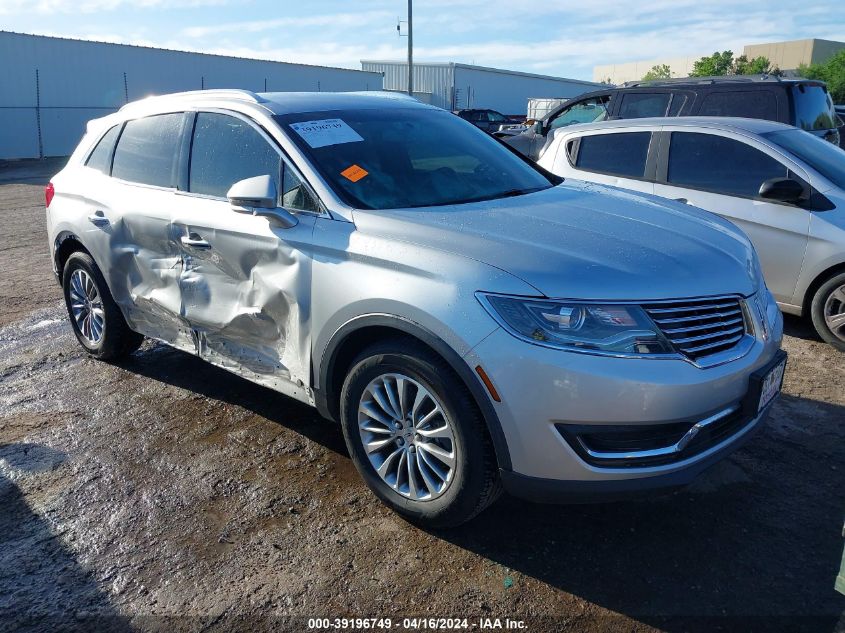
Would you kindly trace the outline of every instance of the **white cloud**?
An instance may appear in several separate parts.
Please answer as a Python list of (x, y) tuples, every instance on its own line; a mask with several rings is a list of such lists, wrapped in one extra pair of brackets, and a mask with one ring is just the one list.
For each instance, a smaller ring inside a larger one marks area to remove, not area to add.
[(227, 4), (230, 0), (37, 0), (33, 1), (23, 0), (0, 0), (0, 14), (12, 15), (17, 14), (46, 14), (50, 15), (65, 13), (94, 13), (112, 11), (123, 8), (158, 9), (191, 8), (206, 6), (217, 6)]
[(382, 11), (371, 11), (367, 12), (344, 13), (290, 17), (219, 24), (208, 26), (196, 26), (183, 28), (180, 34), (192, 38), (200, 38), (225, 33), (234, 35), (240, 33), (253, 33), (287, 28), (292, 29), (300, 29), (312, 27), (327, 27), (334, 30), (365, 27), (390, 19), (392, 14)]

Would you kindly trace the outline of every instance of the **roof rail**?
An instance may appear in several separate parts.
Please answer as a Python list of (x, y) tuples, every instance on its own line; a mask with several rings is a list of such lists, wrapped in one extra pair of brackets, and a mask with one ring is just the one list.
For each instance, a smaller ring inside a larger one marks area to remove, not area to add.
[[(142, 100), (166, 98), (171, 99), (204, 97), (222, 99), (228, 99), (240, 101), (246, 101), (258, 104), (268, 101), (254, 92), (243, 89), (210, 89), (208, 90), (202, 90), (186, 91), (161, 95), (153, 95)], [(131, 106), (134, 102), (124, 105), (121, 109)]]
[(739, 75), (719, 76), (697, 77), (688, 77), (664, 79), (632, 81), (624, 82), (621, 86), (627, 88), (632, 87), (674, 85), (681, 84), (706, 84), (729, 83), (756, 82), (782, 82), (781, 76), (762, 74), (760, 75)]

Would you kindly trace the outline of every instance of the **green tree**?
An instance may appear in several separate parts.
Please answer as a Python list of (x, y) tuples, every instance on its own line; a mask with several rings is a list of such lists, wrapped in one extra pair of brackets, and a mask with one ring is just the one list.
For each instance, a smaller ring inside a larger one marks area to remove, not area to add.
[(733, 62), (730, 74), (737, 75), (747, 75), (766, 74), (776, 76), (781, 76), (782, 74), (778, 67), (771, 64), (768, 58), (762, 56), (748, 60), (747, 55), (739, 55)]
[(726, 75), (731, 71), (733, 64), (733, 55), (732, 51), (728, 50), (720, 53), (715, 51), (712, 56), (703, 57), (694, 63), (692, 72), (690, 74), (691, 77), (696, 77), (719, 76)]
[(845, 50), (842, 50), (822, 64), (801, 65), (798, 70), (798, 75), (810, 79), (816, 79), (825, 81), (827, 85), (834, 102), (838, 104), (845, 103)]
[(647, 81), (665, 79), (669, 79), (672, 75), (670, 66), (665, 64), (661, 64), (655, 65), (643, 76), (643, 81)]

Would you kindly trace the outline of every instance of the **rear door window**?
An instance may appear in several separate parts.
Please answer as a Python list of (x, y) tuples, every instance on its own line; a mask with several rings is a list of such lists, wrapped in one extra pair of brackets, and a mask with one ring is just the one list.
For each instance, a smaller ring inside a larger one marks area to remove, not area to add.
[(97, 170), (107, 175), (110, 174), (112, 154), (114, 147), (121, 126), (116, 125), (111, 128), (105, 133), (89, 156), (85, 164), (89, 167)]
[(114, 156), (112, 171), (113, 176), (127, 181), (163, 187), (173, 187), (176, 179), (176, 169), (184, 117), (183, 113), (159, 115), (128, 121), (120, 137)]
[(623, 93), (618, 116), (624, 119), (652, 117), (658, 117), (665, 116), (670, 102), (671, 93), (666, 92), (664, 93)]
[(702, 190), (725, 195), (748, 198), (757, 198), (761, 184), (768, 179), (788, 177), (788, 168), (772, 157), (757, 149), (735, 139), (704, 133), (682, 132), (672, 132), (668, 162), (667, 182), (671, 185)]
[(278, 192), (280, 191), (281, 155), (252, 125), (241, 119), (225, 114), (200, 112), (197, 116), (193, 134), (189, 175), (189, 192), (225, 198), (230, 187), (238, 181), (261, 175), (269, 175), (273, 177)]
[(646, 163), (651, 136), (651, 132), (624, 132), (618, 133), (589, 135), (580, 138), (578, 153), (575, 165), (578, 169), (630, 178), (643, 178), (645, 174)]
[(748, 91), (734, 91), (712, 92), (705, 95), (698, 113), (701, 116), (711, 116), (740, 117), (778, 121), (778, 106), (776, 93), (769, 90), (750, 90)]
[(808, 131), (830, 129), (837, 127), (836, 122), (836, 117), (833, 104), (829, 94), (823, 87), (818, 85), (798, 84), (792, 89), (796, 117), (795, 126)]

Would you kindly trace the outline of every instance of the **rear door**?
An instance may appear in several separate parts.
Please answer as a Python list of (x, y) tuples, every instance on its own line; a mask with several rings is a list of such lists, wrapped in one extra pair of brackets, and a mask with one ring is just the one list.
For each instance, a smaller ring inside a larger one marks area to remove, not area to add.
[[(261, 127), (247, 117), (231, 112), (198, 112), (193, 125), (186, 191), (179, 193), (180, 203), (173, 220), (182, 260), (179, 283), (183, 314), (192, 329), (198, 354), (210, 362), (234, 370), (255, 381), (301, 398), (301, 384), (308, 384), (310, 348), (307, 324), (310, 318), (311, 254), (314, 218), (321, 211), (315, 196), (292, 167), (286, 163), (277, 145)], [(280, 228), (266, 218), (234, 211), (225, 195), (234, 182), (260, 175), (272, 175), (280, 194), (279, 205), (297, 214), (299, 221), (293, 228)]]
[(553, 171), (558, 174), (591, 182), (596, 182), (652, 194), (654, 186), (651, 180), (649, 154), (652, 132), (648, 130), (636, 129), (625, 131), (591, 132), (566, 138), (557, 149)]
[(187, 116), (183, 111), (155, 115), (126, 121), (118, 140), (111, 165), (111, 179), (106, 189), (107, 203), (103, 208), (93, 210), (94, 216), (103, 215), (101, 230), (108, 240), (109, 261), (105, 270), (111, 291), (132, 328), (148, 336), (165, 341), (184, 349), (192, 349), (190, 335), (181, 316), (181, 304), (178, 285), (180, 256), (170, 222), (177, 201), (175, 192), (184, 126)]
[(795, 165), (786, 163), (762, 144), (752, 138), (715, 130), (695, 131), (667, 128), (661, 147), (661, 161), (654, 191), (657, 195), (680, 200), (719, 214), (735, 223), (748, 235), (757, 250), (769, 288), (780, 302), (791, 303), (807, 246), (810, 212), (794, 205), (768, 201), (758, 197), (759, 188), (765, 180), (792, 176), (809, 183), (807, 174)]

